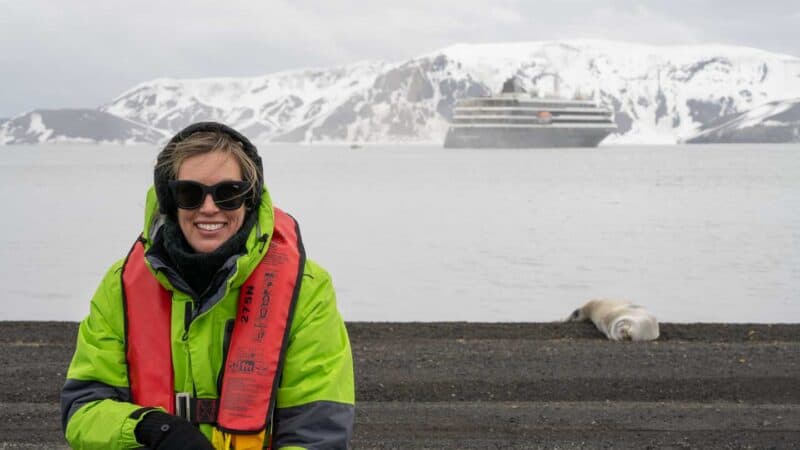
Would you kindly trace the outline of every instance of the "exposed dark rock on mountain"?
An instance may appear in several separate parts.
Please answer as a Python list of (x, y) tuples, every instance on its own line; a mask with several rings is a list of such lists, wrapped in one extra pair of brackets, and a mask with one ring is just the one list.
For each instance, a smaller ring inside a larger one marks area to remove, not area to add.
[(800, 142), (800, 98), (788, 100), (771, 102), (749, 111), (729, 115), (713, 121), (701, 128), (699, 133), (685, 141), (689, 143), (775, 143)]
[(162, 141), (166, 136), (165, 132), (101, 111), (88, 109), (63, 109), (59, 110), (37, 110), (17, 117), (0, 124), (0, 143), (15, 144), (34, 144), (46, 142), (104, 142), (127, 143), (152, 143)]

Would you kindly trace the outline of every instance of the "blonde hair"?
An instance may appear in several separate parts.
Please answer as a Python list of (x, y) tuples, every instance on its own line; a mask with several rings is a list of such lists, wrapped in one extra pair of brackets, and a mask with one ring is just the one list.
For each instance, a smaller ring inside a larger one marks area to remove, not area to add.
[(258, 168), (245, 152), (243, 144), (226, 133), (209, 131), (197, 131), (185, 139), (175, 143), (170, 143), (163, 152), (165, 156), (156, 166), (156, 171), (165, 171), (170, 179), (176, 179), (181, 166), (186, 159), (199, 155), (214, 152), (232, 155), (238, 161), (242, 174), (243, 180), (249, 186), (244, 194), (252, 198), (258, 195), (254, 191), (258, 183)]

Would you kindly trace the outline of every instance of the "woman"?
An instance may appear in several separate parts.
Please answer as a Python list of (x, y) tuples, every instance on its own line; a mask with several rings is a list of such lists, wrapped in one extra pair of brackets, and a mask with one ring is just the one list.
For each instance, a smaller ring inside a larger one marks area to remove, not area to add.
[(328, 272), (306, 258), (295, 221), (273, 206), (263, 182), (261, 159), (248, 139), (225, 125), (207, 122), (191, 125), (173, 137), (158, 156), (153, 187), (148, 191), (144, 230), (127, 257), (111, 267), (92, 300), (89, 316), (81, 323), (76, 348), (62, 393), (62, 420), (67, 440), (76, 449), (152, 448), (161, 450), (184, 449), (347, 448), (352, 431), (354, 404), (352, 357), (346, 330), (335, 304), (335, 295)]

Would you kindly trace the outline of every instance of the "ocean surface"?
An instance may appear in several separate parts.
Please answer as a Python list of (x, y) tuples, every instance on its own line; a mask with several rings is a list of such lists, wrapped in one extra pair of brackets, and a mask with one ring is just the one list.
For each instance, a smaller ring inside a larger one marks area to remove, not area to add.
[[(594, 149), (458, 150), (434, 146), (368, 145), (356, 150), (345, 146), (261, 145), (266, 181), (274, 203), (298, 218), (308, 254), (332, 273), (342, 316), (351, 321), (556, 321), (590, 298), (626, 298), (644, 306), (665, 322), (800, 322), (800, 145), (607, 146)], [(127, 252), (143, 225), (143, 206), (158, 148), (151, 146), (81, 145), (0, 146), (0, 320), (81, 320), (88, 312), (89, 300), (108, 267)]]

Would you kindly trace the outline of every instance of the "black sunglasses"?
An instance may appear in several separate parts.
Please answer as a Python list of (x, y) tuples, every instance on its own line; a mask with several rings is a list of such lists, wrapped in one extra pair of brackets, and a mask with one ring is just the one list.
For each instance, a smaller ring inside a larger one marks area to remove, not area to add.
[(177, 206), (182, 209), (196, 209), (200, 207), (205, 200), (207, 194), (211, 194), (215, 203), (220, 209), (227, 210), (235, 210), (242, 206), (246, 196), (248, 185), (245, 181), (223, 181), (212, 186), (208, 186), (198, 182), (189, 180), (171, 180), (168, 184), (171, 190)]

